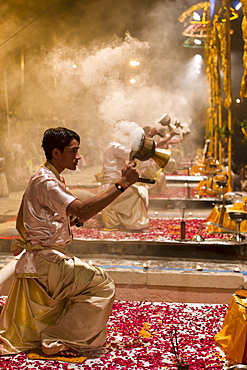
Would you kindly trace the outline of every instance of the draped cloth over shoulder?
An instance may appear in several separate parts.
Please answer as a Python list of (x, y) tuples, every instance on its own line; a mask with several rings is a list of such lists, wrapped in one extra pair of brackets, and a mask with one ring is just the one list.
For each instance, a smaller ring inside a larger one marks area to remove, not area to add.
[[(19, 239), (14, 242), (13, 249), (23, 249), (22, 254), (16, 265), (15, 276), (7, 300), (0, 317), (0, 355), (13, 354), (41, 347), (45, 354), (52, 355), (64, 350), (71, 348), (80, 352), (86, 349), (96, 349), (103, 345), (106, 337), (106, 325), (111, 309), (114, 298), (114, 283), (106, 272), (97, 267), (88, 264), (75, 257), (67, 257), (64, 245), (58, 244), (51, 246), (45, 246), (40, 243), (25, 239)], [(45, 183), (51, 176), (52, 184), (52, 197), (54, 198), (56, 182), (52, 173), (48, 175), (46, 169), (44, 173), (38, 173), (42, 180), (45, 174)], [(22, 235), (27, 237), (28, 231), (22, 224), (20, 215), (17, 223), (21, 224)], [(61, 236), (54, 234), (53, 240), (60, 240)], [(54, 218), (58, 224), (63, 218), (59, 219), (55, 213)], [(68, 233), (66, 229), (62, 237), (68, 238)], [(24, 197), (24, 209), (25, 211), (25, 203), (29, 200)], [(58, 195), (62, 191), (59, 184)], [(24, 221), (26, 216), (24, 211), (23, 217)], [(30, 231), (35, 235), (35, 229)], [(60, 231), (60, 223), (57, 227)]]

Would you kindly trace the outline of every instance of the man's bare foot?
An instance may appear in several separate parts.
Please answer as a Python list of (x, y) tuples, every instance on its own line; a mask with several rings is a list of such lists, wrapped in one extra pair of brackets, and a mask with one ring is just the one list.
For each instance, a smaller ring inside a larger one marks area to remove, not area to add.
[(68, 357), (77, 357), (81, 356), (81, 354), (75, 350), (73, 349), (66, 349), (68, 350), (64, 350), (53, 354), (47, 354), (43, 351), (42, 351), (44, 355), (44, 356), (51, 357), (55, 356)]
[(79, 357), (80, 355), (80, 353), (75, 350), (71, 349), (66, 350), (62, 351), (61, 351), (57, 354), (63, 357)]

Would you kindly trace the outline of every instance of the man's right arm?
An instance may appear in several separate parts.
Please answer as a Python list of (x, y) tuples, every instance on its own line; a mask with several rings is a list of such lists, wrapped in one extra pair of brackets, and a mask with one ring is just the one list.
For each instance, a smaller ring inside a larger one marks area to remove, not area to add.
[[(123, 189), (127, 188), (138, 180), (139, 174), (135, 167), (135, 163), (125, 165), (122, 171), (122, 178), (119, 180), (121, 184), (120, 189), (114, 185), (105, 191), (100, 193), (93, 197), (83, 201), (76, 199), (70, 203), (67, 208), (67, 212), (74, 215), (78, 217), (78, 220), (81, 224), (94, 216), (107, 206), (113, 201), (122, 193)], [(121, 187), (123, 188), (121, 191)]]

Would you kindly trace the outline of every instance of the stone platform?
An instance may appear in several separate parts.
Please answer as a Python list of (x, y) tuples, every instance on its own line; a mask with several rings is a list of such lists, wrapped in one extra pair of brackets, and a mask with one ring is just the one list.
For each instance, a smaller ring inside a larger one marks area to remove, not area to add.
[[(72, 245), (68, 246), (68, 255), (75, 255), (84, 260), (102, 267), (107, 270), (114, 280), (116, 285), (116, 298), (122, 300), (138, 300), (197, 303), (228, 303), (235, 290), (246, 288), (247, 262), (241, 255), (241, 251), (245, 250), (245, 243), (236, 243), (229, 241), (215, 241), (193, 242), (189, 240), (173, 240), (158, 242), (134, 241), (84, 240), (75, 239)], [(190, 212), (190, 217), (201, 218), (205, 219), (211, 210), (215, 199), (176, 199), (176, 183), (174, 189), (174, 198), (150, 198), (149, 211), (150, 217), (169, 217), (181, 217), (181, 203), (185, 208), (185, 218)], [(23, 192), (10, 193), (9, 198), (0, 198), (0, 253), (0, 266), (3, 272), (9, 274), (10, 268), (9, 262), (14, 260), (9, 252), (12, 237), (17, 236), (15, 228), (15, 218), (17, 214)], [(83, 198), (92, 196), (91, 189), (98, 188), (93, 175), (99, 169), (92, 169), (90, 173), (66, 173), (65, 177), (68, 185), (78, 197)], [(6, 293), (10, 279), (7, 284), (1, 287), (0, 294)]]

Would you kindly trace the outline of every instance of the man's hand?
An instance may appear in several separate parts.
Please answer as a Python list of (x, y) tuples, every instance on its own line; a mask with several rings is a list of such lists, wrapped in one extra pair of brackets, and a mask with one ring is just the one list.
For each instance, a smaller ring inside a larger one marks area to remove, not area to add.
[(79, 224), (85, 222), (94, 216), (103, 209), (107, 206), (113, 201), (126, 189), (131, 185), (138, 181), (139, 177), (139, 174), (135, 167), (137, 165), (134, 163), (124, 165), (122, 172), (122, 176), (119, 182), (115, 183), (120, 185), (120, 189), (114, 185), (104, 191), (99, 193), (93, 197), (81, 201), (78, 199), (76, 199), (69, 204), (67, 208), (67, 213), (72, 214), (78, 217)]
[(180, 127), (176, 128), (175, 127), (171, 133), (171, 136), (180, 135), (181, 131)]
[(20, 254), (23, 250), (23, 249), (19, 247), (15, 247), (15, 248), (11, 250), (14, 256), (16, 256)]
[(139, 177), (139, 173), (136, 169), (136, 164), (134, 163), (130, 163), (132, 164), (127, 164), (123, 167), (122, 172), (122, 174), (121, 183), (128, 187), (138, 181)]
[(159, 132), (159, 131), (156, 127), (152, 127), (148, 133), (147, 136), (152, 137), (158, 134)]

